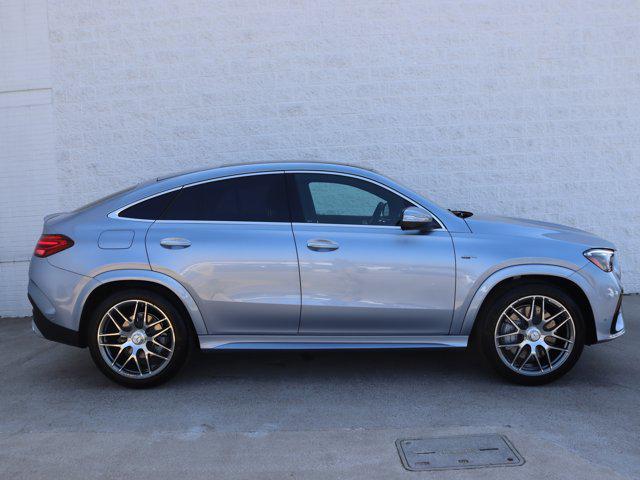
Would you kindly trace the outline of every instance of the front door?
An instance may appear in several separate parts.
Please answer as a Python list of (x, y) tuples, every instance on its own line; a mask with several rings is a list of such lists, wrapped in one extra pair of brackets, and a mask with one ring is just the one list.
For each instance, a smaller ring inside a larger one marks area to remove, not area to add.
[(287, 174), (292, 208), (293, 226), (300, 266), (302, 302), (300, 334), (316, 335), (440, 335), (449, 333), (454, 302), (455, 272), (453, 244), (449, 233), (441, 226), (427, 233), (403, 231), (398, 225), (403, 209), (414, 204), (387, 188), (367, 180), (347, 175), (303, 172)]
[(146, 242), (151, 268), (166, 273), (179, 281), (189, 290), (202, 312), (209, 334), (297, 334), (300, 315), (300, 290), (298, 264), (286, 195), (284, 174), (279, 172), (241, 176), (213, 181), (183, 188), (158, 220), (149, 229)]

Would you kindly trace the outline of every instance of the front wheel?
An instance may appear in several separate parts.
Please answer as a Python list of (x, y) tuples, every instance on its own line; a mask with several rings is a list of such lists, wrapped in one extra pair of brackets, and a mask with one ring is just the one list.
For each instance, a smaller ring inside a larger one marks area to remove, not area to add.
[(171, 378), (185, 362), (189, 347), (188, 329), (177, 310), (166, 299), (154, 292), (134, 289), (115, 293), (106, 298), (92, 313), (88, 330), (88, 345), (94, 362), (107, 377), (125, 386), (136, 388), (155, 386)]
[(585, 332), (584, 321), (580, 310), (574, 300), (563, 290), (552, 285), (538, 284), (531, 283), (519, 286), (497, 298), (489, 307), (481, 321), (480, 342), (484, 355), (496, 370), (505, 377), (514, 382), (527, 385), (536, 385), (551, 382), (568, 372), (579, 358), (583, 349)]

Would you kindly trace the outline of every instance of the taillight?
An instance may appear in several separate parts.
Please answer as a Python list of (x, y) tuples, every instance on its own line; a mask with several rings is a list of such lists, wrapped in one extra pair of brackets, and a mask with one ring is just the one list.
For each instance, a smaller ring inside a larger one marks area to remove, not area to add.
[(43, 258), (54, 254), (71, 247), (75, 244), (71, 239), (64, 235), (58, 234), (43, 234), (38, 241), (34, 251), (35, 256)]

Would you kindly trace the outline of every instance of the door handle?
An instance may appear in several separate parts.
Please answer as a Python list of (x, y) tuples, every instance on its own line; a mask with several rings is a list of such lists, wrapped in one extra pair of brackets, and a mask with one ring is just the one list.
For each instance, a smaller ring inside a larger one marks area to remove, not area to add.
[(319, 251), (331, 251), (339, 249), (339, 244), (329, 240), (321, 239), (312, 239), (307, 242), (307, 246), (310, 250)]
[(181, 249), (189, 247), (191, 243), (188, 239), (176, 237), (171, 237), (169, 238), (165, 238), (160, 241), (160, 245), (165, 248), (170, 249)]

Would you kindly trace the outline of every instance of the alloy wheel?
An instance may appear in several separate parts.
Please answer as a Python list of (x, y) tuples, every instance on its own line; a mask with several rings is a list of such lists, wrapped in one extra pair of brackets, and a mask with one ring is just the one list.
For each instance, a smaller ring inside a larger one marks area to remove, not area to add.
[(523, 297), (512, 303), (501, 313), (495, 328), (494, 336), (495, 346), (502, 362), (510, 369), (520, 374), (530, 376), (540, 376), (556, 370), (569, 358), (575, 344), (576, 332), (574, 320), (566, 307), (552, 297), (534, 295)]
[(120, 375), (133, 378), (147, 378), (158, 374), (170, 363), (175, 347), (175, 333), (171, 322), (166, 314), (157, 306), (147, 301), (138, 299), (129, 299), (121, 302), (111, 307), (102, 318), (99, 324), (97, 334), (98, 347), (102, 358), (111, 369)]

